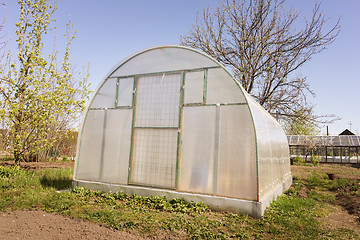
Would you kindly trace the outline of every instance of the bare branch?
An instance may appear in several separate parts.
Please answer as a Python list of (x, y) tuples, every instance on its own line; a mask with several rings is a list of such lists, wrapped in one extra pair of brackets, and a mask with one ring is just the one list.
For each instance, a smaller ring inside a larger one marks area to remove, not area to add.
[(236, 79), (241, 83), (245, 90), (249, 93), (278, 120), (288, 120), (296, 118), (308, 119), (310, 121), (318, 121), (320, 117), (312, 115), (314, 106), (307, 99), (315, 95), (303, 77), (291, 77), (298, 69), (311, 59), (313, 55), (321, 52), (335, 40), (340, 30), (340, 18), (329, 31), (324, 30), (327, 21), (321, 12), (321, 3), (315, 3), (311, 18), (305, 21), (303, 29), (295, 30), (294, 25), (299, 22), (299, 13), (292, 9), (285, 11), (284, 0), (221, 0), (219, 4), (213, 12), (204, 7), (202, 14), (198, 16), (195, 24), (187, 35), (181, 36), (180, 40), (182, 45), (200, 49), (231, 69)]

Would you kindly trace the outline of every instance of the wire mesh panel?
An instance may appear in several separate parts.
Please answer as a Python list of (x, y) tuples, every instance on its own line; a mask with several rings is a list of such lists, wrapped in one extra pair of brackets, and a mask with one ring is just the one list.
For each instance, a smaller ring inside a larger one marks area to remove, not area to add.
[(135, 147), (133, 167), (132, 183), (143, 184), (151, 186), (158, 186), (170, 188), (175, 187), (176, 162), (177, 144), (177, 130), (169, 129), (136, 129), (135, 134)]
[(151, 76), (139, 78), (138, 91), (137, 108), (136, 127), (178, 127), (178, 123), (180, 90), (180, 74), (164, 75)]
[(135, 184), (171, 188), (175, 188), (177, 149), (178, 126), (179, 116), (180, 84), (181, 74), (176, 74), (166, 75), (162, 75), (141, 77), (138, 81), (138, 85), (135, 127), (134, 130), (134, 135), (131, 183)]

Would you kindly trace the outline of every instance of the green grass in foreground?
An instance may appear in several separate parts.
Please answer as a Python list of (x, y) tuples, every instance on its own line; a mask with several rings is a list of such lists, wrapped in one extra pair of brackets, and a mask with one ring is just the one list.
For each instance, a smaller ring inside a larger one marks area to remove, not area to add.
[[(143, 236), (148, 237), (155, 236), (160, 232), (166, 232), (166, 236), (176, 238), (211, 239), (226, 239), (230, 238), (245, 239), (359, 239), (359, 235), (348, 229), (331, 229), (322, 225), (320, 219), (330, 214), (330, 206), (334, 200), (334, 196), (328, 192), (329, 189), (345, 187), (349, 185), (354, 185), (353, 182), (342, 179), (331, 181), (315, 175), (306, 180), (294, 179), (294, 187), (280, 197), (267, 209), (264, 218), (257, 220), (247, 216), (230, 213), (212, 212), (206, 205), (199, 203), (187, 203), (180, 199), (167, 200), (163, 197), (143, 197), (121, 193), (106, 193), (78, 188), (71, 190), (72, 169), (48, 169), (37, 172), (30, 172), (14, 167), (0, 167), (0, 211), (8, 211), (22, 209), (38, 209), (50, 212), (55, 212), (74, 217), (101, 223), (118, 230), (127, 229), (133, 229), (137, 231)], [(301, 190), (302, 185), (307, 185), (311, 191), (306, 199), (297, 197), (297, 192)], [(68, 189), (70, 191), (58, 191)]]

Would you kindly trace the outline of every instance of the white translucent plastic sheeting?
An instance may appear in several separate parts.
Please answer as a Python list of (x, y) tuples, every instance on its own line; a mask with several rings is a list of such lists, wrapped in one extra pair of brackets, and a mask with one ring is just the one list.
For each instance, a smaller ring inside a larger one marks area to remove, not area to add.
[(128, 78), (120, 78), (118, 81), (118, 93), (117, 106), (132, 106), (133, 92), (134, 77), (130, 77)]
[(136, 127), (178, 127), (179, 108), (180, 92), (180, 84), (181, 74), (163, 74), (161, 75), (142, 77), (138, 79), (138, 89), (136, 123)]
[(268, 113), (258, 104), (253, 99), (249, 98), (248, 101), (252, 112), (256, 130), (257, 138), (258, 160), (258, 171), (260, 198), (265, 197), (267, 193), (272, 193), (273, 188), (278, 184), (284, 181), (290, 174), (290, 159), (288, 143), (286, 136), (281, 127), (272, 116)]
[(210, 58), (205, 56), (197, 51), (180, 47), (167, 47), (163, 48), (152, 49), (141, 53), (131, 58), (127, 61), (118, 67), (110, 76), (113, 77), (128, 76), (138, 74), (153, 73), (173, 71), (178, 70), (214, 67), (219, 66), (216, 62)]
[(104, 124), (104, 116), (105, 110), (89, 110), (86, 117), (80, 137), (81, 136), (80, 142), (81, 140), (80, 148), (78, 154), (76, 174), (75, 178), (78, 179), (97, 181), (99, 180), (99, 173), (101, 157), (102, 148), (102, 144)]
[(185, 107), (183, 110), (182, 146), (181, 147), (182, 151), (181, 156), (179, 176), (179, 190), (191, 192), (212, 194), (214, 185), (214, 163), (215, 141), (215, 117), (216, 106), (205, 106), (203, 107)]
[(95, 95), (93, 100), (90, 106), (90, 108), (113, 108), (115, 107), (116, 89), (116, 85), (117, 79), (115, 78), (110, 78), (105, 80), (104, 84), (100, 87), (98, 91)]
[(233, 78), (222, 68), (208, 69), (207, 86), (207, 97), (206, 104), (227, 103), (246, 103), (245, 98), (240, 88)]
[(197, 71), (195, 72), (187, 72), (185, 75), (185, 81), (184, 100), (185, 104), (192, 103), (201, 103), (203, 102), (204, 82), (204, 71)]
[(234, 105), (232, 106), (224, 106), (218, 107), (220, 111), (219, 142), (218, 181), (218, 185), (217, 194), (223, 196), (235, 197), (244, 199), (253, 200), (257, 200), (257, 186), (256, 163), (256, 153), (254, 127), (250, 113), (247, 105)]
[(132, 109), (108, 109), (106, 118), (107, 120), (106, 125), (104, 146), (104, 150), (102, 172), (102, 177), (101, 181), (110, 183), (127, 184), (128, 180), (129, 155), (130, 151), (131, 139), (132, 113)]
[(185, 107), (184, 112), (181, 161), (180, 165), (179, 190), (199, 193), (203, 193), (254, 200), (257, 198), (256, 159), (254, 129), (248, 107), (245, 105), (236, 105), (234, 106), (223, 106), (217, 107), (213, 106), (201, 107)]
[(134, 139), (135, 139), (134, 146), (134, 151), (132, 163), (132, 172), (131, 181), (133, 184), (137, 184), (149, 186), (153, 186), (169, 188), (174, 188), (175, 186), (177, 152), (177, 139), (178, 131), (173, 129), (136, 129)]

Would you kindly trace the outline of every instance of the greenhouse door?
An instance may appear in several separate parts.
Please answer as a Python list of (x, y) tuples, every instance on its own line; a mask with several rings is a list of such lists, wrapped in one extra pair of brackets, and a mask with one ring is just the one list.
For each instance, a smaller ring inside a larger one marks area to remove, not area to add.
[(178, 139), (179, 113), (180, 90), (181, 74), (162, 74), (162, 75), (139, 77), (138, 80), (137, 94), (135, 119), (133, 130), (133, 146), (129, 184), (159, 187), (162, 188), (175, 188)]

